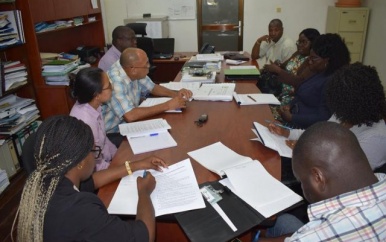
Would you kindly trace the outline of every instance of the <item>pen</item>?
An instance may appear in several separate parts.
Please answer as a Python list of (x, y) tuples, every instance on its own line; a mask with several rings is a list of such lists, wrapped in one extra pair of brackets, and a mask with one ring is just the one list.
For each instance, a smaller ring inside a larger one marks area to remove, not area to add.
[(288, 127), (278, 123), (273, 122), (269, 120), (264, 120), (268, 123), (271, 123), (275, 125), (288, 130), (292, 130), (292, 128)]
[(259, 239), (260, 231), (259, 229), (256, 233), (255, 238), (254, 236), (253, 242), (257, 242)]
[(151, 134), (139, 136), (131, 137), (129, 138), (136, 138), (147, 137), (151, 136), (149, 137), (157, 136), (160, 134), (158, 133), (151, 133)]
[(257, 101), (252, 97), (249, 95), (247, 95), (247, 97), (254, 101), (255, 102)]
[(147, 171), (145, 169), (143, 173), (143, 178), (145, 178), (147, 174)]

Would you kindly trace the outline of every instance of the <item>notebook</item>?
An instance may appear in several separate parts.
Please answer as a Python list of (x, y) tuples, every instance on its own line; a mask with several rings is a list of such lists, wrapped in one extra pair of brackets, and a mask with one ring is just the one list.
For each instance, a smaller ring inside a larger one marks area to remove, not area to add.
[(173, 57), (174, 53), (175, 39), (173, 38), (154, 38), (153, 41), (154, 50), (153, 59), (169, 59)]

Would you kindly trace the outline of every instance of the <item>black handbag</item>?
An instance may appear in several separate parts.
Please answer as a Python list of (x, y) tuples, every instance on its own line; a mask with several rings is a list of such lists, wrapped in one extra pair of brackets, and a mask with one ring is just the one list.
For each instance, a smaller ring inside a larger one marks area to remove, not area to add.
[(262, 93), (266, 93), (273, 94), (276, 96), (278, 96), (281, 94), (282, 90), (282, 84), (278, 79), (276, 74), (266, 71), (263, 70), (258, 78), (257, 86), (260, 90)]

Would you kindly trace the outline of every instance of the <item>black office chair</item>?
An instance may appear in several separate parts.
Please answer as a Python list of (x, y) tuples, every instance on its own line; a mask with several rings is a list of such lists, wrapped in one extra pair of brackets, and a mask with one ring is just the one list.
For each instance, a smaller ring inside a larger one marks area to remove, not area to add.
[(152, 78), (155, 70), (156, 66), (153, 65), (153, 61), (154, 47), (152, 38), (148, 37), (144, 37), (147, 35), (146, 30), (147, 23), (128, 23), (126, 26), (131, 28), (135, 33), (137, 37), (137, 47), (145, 51), (148, 57), (150, 65), (148, 77)]
[(36, 137), (36, 133), (33, 133), (29, 135), (25, 141), (22, 148), (22, 153), (21, 157), (22, 159), (22, 163), (23, 167), (28, 175), (32, 173), (36, 168), (36, 162), (34, 156), (34, 148)]

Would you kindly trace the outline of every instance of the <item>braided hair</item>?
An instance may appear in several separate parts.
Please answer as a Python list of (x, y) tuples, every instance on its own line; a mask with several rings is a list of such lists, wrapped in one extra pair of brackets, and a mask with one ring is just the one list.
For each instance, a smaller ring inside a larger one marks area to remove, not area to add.
[(61, 115), (51, 117), (45, 120), (40, 126), (37, 132), (34, 150), (34, 156), (37, 166), (36, 170), (29, 176), (24, 187), (19, 208), (18, 215), (19, 216), (17, 233), (18, 241), (43, 241), (43, 233), (45, 214), (47, 210), (48, 204), (59, 182), (62, 180), (66, 173), (82, 161), (90, 153), (94, 143), (92, 131), (88, 125), (73, 117)]

